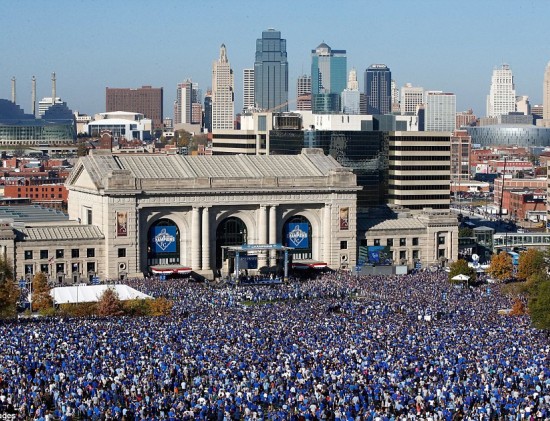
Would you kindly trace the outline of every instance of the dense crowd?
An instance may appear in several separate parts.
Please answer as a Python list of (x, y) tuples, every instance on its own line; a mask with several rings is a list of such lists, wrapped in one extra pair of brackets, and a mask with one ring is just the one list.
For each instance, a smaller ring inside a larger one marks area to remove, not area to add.
[(130, 285), (150, 295), (170, 297), (175, 303), (172, 316), (153, 318), (119, 318), (49, 319), (11, 322), (0, 325), (0, 416), (36, 420), (154, 420), (350, 420), (511, 420), (550, 419), (550, 343), (547, 335), (530, 327), (527, 316), (500, 316), (497, 310), (511, 307), (510, 299), (500, 293), (498, 285), (458, 288), (448, 283), (446, 273), (424, 272), (405, 276), (355, 276), (341, 273), (327, 274), (318, 279), (279, 285), (236, 286), (189, 283), (183, 280), (129, 280)]

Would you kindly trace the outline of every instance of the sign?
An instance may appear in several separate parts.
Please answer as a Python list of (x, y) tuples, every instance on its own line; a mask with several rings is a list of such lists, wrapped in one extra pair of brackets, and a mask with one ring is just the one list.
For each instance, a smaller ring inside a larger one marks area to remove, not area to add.
[(340, 230), (349, 230), (349, 207), (341, 207), (339, 211), (339, 220)]
[(100, 281), (98, 276), (93, 276), (92, 279), (92, 283), (93, 285), (97, 285), (101, 282)]
[(152, 240), (155, 253), (174, 253), (177, 251), (176, 236), (176, 226), (155, 226), (153, 233), (153, 238)]
[(367, 254), (369, 263), (384, 265), (390, 265), (392, 260), (392, 253), (389, 247), (385, 246), (367, 246)]
[(240, 256), (239, 259), (239, 269), (257, 269), (258, 267), (258, 260), (257, 255), (251, 255), (247, 256)]
[(160, 274), (159, 277), (160, 281), (165, 281), (166, 279), (166, 275), (164, 274)]
[(422, 267), (422, 263), (420, 262), (416, 262), (415, 265), (415, 269), (421, 269)]
[(282, 244), (245, 244), (241, 246), (242, 251), (243, 250), (256, 250), (261, 249), (263, 250), (276, 249), (278, 250), (282, 248)]
[(305, 249), (309, 248), (309, 230), (308, 223), (294, 223), (290, 222), (285, 225), (286, 238), (287, 246), (296, 248), (297, 249)]
[(117, 237), (123, 237), (127, 236), (127, 221), (128, 217), (127, 212), (118, 211), (117, 214), (116, 227), (117, 233)]
[(22, 289), (26, 287), (27, 283), (25, 279), (20, 279), (19, 282), (19, 287)]

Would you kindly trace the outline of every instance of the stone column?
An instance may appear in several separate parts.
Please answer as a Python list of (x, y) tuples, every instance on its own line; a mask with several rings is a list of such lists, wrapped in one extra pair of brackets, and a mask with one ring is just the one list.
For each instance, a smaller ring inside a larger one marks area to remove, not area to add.
[(210, 270), (210, 236), (209, 211), (209, 207), (204, 207), (202, 214), (202, 270)]
[[(264, 205), (260, 205), (259, 209), (258, 228), (258, 244), (267, 244), (267, 207)], [(267, 253), (269, 252), (264, 251), (260, 251), (258, 255), (258, 268), (260, 268), (267, 265)]]
[(200, 235), (200, 209), (197, 207), (193, 207), (192, 210), (191, 233), (191, 265), (193, 270), (201, 270), (200, 261), (201, 242)]
[[(271, 205), (269, 212), (269, 244), (273, 244), (277, 243), (277, 205)], [(270, 251), (270, 258), (269, 265), (273, 267), (276, 263), (276, 251)]]
[(333, 262), (333, 258), (331, 251), (331, 232), (332, 212), (332, 208), (331, 204), (325, 204), (324, 212), (323, 229), (323, 259), (330, 267), (337, 265), (341, 262)]

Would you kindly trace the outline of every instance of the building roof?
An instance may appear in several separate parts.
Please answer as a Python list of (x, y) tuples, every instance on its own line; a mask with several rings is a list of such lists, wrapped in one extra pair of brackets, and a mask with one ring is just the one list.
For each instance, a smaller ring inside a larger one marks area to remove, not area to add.
[[(75, 185), (79, 176), (83, 170), (87, 172), (96, 188), (106, 187), (108, 177), (114, 173), (122, 171), (126, 173), (125, 177), (160, 182), (170, 180), (178, 180), (176, 187), (181, 186), (182, 181), (190, 181), (196, 179), (217, 179), (221, 181), (229, 179), (241, 179), (240, 187), (246, 186), (246, 179), (260, 179), (273, 178), (294, 180), (299, 178), (313, 180), (327, 177), (334, 172), (346, 173), (352, 176), (352, 170), (342, 167), (334, 158), (324, 155), (320, 149), (304, 149), (300, 155), (230, 155), (208, 156), (162, 155), (136, 154), (130, 155), (113, 155), (109, 153), (94, 153), (81, 159), (67, 179), (67, 186)], [(346, 186), (350, 189), (357, 189), (356, 183)], [(191, 183), (183, 183), (189, 187)]]
[(53, 288), (50, 293), (56, 305), (57, 304), (91, 302), (97, 302), (104, 292), (110, 288), (115, 290), (120, 300), (145, 299), (151, 299), (154, 298), (126, 285), (115, 284), (117, 285), (83, 285)]
[(381, 220), (371, 220), (372, 224), (368, 229), (369, 231), (378, 230), (394, 230), (417, 229), (425, 229), (426, 225), (421, 221), (414, 217), (410, 217), (406, 218), (391, 219)]
[(51, 208), (45, 208), (38, 205), (16, 205), (12, 206), (0, 206), (0, 219), (8, 219), (14, 222), (21, 222), (26, 223), (44, 221), (67, 221), (68, 217), (66, 214), (58, 210)]
[(63, 240), (72, 239), (76, 241), (79, 240), (86, 240), (103, 239), (104, 235), (97, 226), (91, 225), (70, 225), (66, 226), (46, 226), (34, 227), (16, 228), (19, 237), (24, 241), (42, 241)]

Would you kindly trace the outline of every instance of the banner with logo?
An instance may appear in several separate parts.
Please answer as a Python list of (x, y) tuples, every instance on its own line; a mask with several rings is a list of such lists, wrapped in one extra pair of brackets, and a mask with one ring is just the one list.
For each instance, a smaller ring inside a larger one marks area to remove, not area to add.
[(340, 226), (340, 230), (349, 230), (349, 207), (343, 207), (339, 209), (339, 215), (340, 223), (339, 221)]
[(239, 259), (239, 269), (257, 269), (258, 267), (258, 256), (256, 255), (249, 255), (245, 256), (240, 256)]
[(309, 236), (308, 223), (294, 223), (290, 222), (285, 225), (285, 230), (286, 246), (301, 249), (305, 249), (309, 248)]
[(117, 237), (127, 236), (127, 225), (128, 213), (126, 212), (118, 211), (117, 214), (117, 220), (116, 225), (117, 233)]
[(155, 226), (154, 229), (152, 241), (153, 242), (152, 246), (155, 253), (173, 253), (177, 252), (176, 235), (176, 226)]
[(392, 261), (392, 253), (390, 248), (386, 246), (368, 246), (367, 248), (368, 262), (372, 264), (387, 265), (391, 265)]

